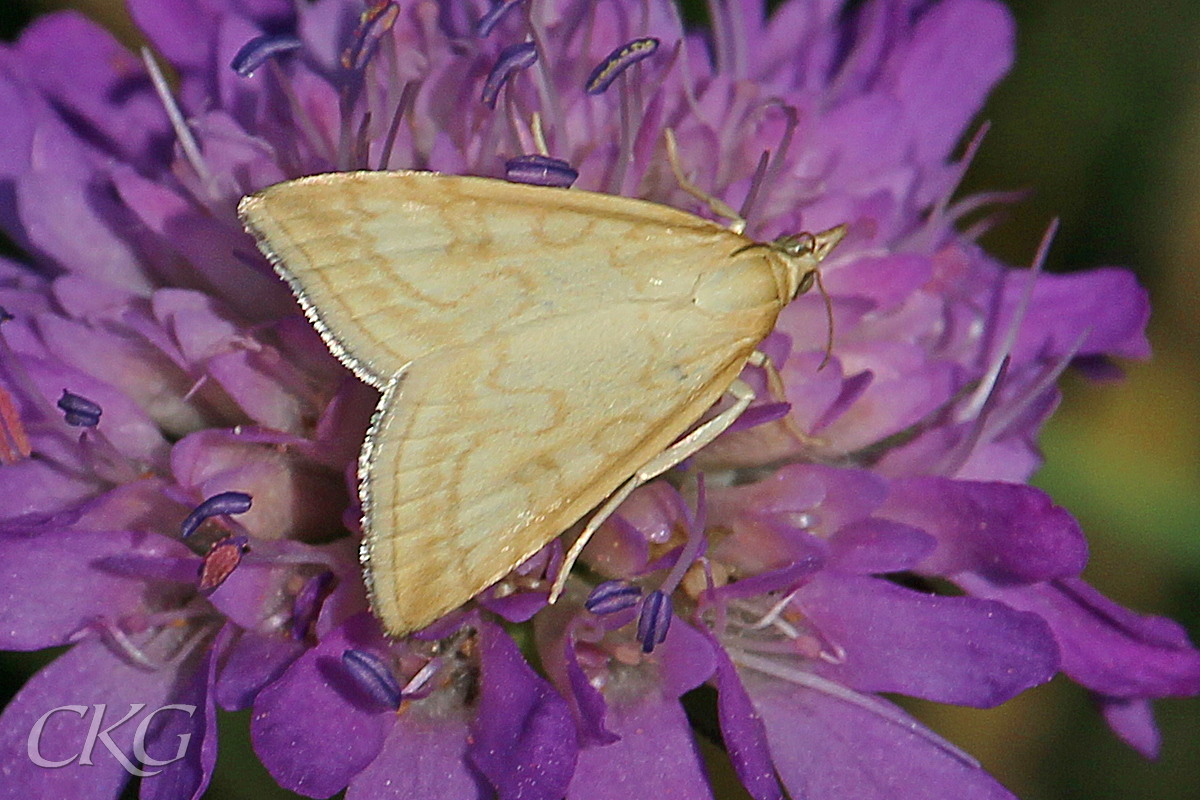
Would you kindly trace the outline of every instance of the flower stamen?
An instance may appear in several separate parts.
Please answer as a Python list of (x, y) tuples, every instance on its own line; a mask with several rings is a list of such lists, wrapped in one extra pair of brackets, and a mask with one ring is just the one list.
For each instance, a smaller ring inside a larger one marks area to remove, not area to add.
[(19, 412), (11, 395), (4, 386), (0, 384), (0, 464), (14, 464), (32, 454), (31, 444), (20, 417)]
[(73, 427), (80, 427), (93, 428), (97, 426), (103, 413), (100, 405), (82, 396), (64, 389), (62, 395), (56, 404), (59, 409), (64, 412), (64, 422)]
[(230, 68), (243, 77), (249, 77), (269, 59), (300, 49), (303, 45), (302, 41), (294, 36), (283, 34), (265, 34), (253, 38), (241, 47), (230, 63)]
[(523, 42), (505, 48), (500, 54), (495, 64), (488, 75), (481, 93), (481, 101), (494, 110), (499, 92), (503, 87), (518, 70), (527, 68), (535, 63), (538, 59), (538, 52), (533, 42)]
[(217, 181), (214, 174), (209, 168), (198, 143), (174, 97), (169, 85), (160, 67), (148, 48), (141, 48), (142, 59), (147, 69), (156, 92), (174, 131), (185, 158), (199, 178), (206, 193), (212, 195), (216, 192)]
[(508, 12), (523, 0), (498, 0), (489, 8), (479, 20), (475, 28), (475, 35), (479, 38), (486, 38), (494, 29)]
[(659, 48), (660, 40), (653, 37), (644, 37), (632, 41), (614, 50), (594, 68), (585, 83), (584, 88), (586, 94), (597, 95), (604, 93), (615, 80), (633, 65), (651, 56)]
[(224, 516), (243, 513), (249, 510), (252, 504), (252, 497), (248, 493), (236, 491), (225, 491), (209, 497), (197, 506), (187, 517), (181, 527), (181, 537), (185, 539), (191, 536), (205, 520), (215, 516)]
[(349, 649), (343, 652), (342, 662), (348, 673), (354, 680), (356, 685), (377, 702), (394, 710), (399, 710), (402, 697), (402, 691), (393, 673), (379, 657), (371, 653), (355, 649)]

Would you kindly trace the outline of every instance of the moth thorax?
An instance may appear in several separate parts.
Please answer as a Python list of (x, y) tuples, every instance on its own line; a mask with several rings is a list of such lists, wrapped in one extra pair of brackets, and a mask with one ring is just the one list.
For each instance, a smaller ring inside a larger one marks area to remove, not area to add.
[(720, 266), (709, 270), (698, 281), (693, 292), (692, 300), (697, 307), (715, 312), (732, 312), (760, 308), (765, 305), (781, 305), (788, 298), (784, 295), (785, 285), (780, 280), (781, 276), (777, 274), (781, 266), (777, 255), (763, 249), (754, 249), (735, 255)]

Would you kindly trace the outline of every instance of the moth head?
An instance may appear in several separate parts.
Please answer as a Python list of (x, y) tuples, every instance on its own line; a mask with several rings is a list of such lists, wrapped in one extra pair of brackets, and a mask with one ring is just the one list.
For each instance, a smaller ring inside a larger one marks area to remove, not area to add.
[(823, 260), (845, 236), (848, 230), (847, 225), (842, 224), (816, 234), (804, 233), (781, 236), (766, 246), (783, 257), (788, 269), (788, 295), (790, 300), (816, 286), (824, 301), (827, 319), (827, 337), (824, 357), (819, 368), (823, 368), (828, 361), (832, 352), (834, 328), (832, 302), (821, 281), (819, 266)]
[(780, 236), (766, 246), (783, 256), (789, 272), (789, 300), (807, 292), (816, 284), (824, 296), (824, 291), (820, 284), (818, 268), (820, 263), (846, 235), (848, 228), (843, 224), (816, 234), (806, 233)]

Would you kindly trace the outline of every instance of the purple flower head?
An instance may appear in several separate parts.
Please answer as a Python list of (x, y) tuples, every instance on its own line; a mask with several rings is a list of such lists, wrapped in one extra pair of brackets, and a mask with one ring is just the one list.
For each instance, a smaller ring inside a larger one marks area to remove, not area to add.
[[(1040, 272), (1048, 238), (1030, 270), (1013, 270), (991, 258), (956, 223), (990, 198), (952, 199), (980, 137), (954, 155), (985, 95), (1010, 66), (1012, 21), (994, 0), (784, 1), (768, 19), (760, 2), (712, 2), (712, 29), (688, 31), (668, 0), (425, 3), (414, 0), (128, 0), (157, 56), (132, 54), (78, 14), (40, 18), (0, 58), (0, 225), (30, 256), (0, 266), (0, 645), (17, 651), (69, 645), (0, 714), (0, 776), (28, 797), (115, 798), (133, 773), (145, 798), (199, 798), (216, 764), (216, 709), (251, 709), (254, 750), (279, 784), (310, 797), (585, 798), (712, 796), (683, 696), (698, 690), (716, 698), (709, 721), (753, 798), (1009, 798), (970, 756), (915, 722), (880, 692), (987, 708), (1063, 672), (1098, 695), (1108, 724), (1141, 752), (1158, 746), (1149, 701), (1200, 692), (1200, 656), (1176, 624), (1119, 608), (1080, 580), (1087, 549), (1076, 521), (1026, 481), (1038, 463), (1036, 434), (1057, 401), (1056, 379), (1073, 364), (1099, 375), (1112, 357), (1146, 357), (1147, 298), (1126, 271), (1106, 268), (1062, 277)], [(639, 197), (706, 215), (737, 213), (758, 242), (846, 225), (849, 232), (759, 348), (771, 364), (742, 372), (758, 398), (738, 423), (680, 467), (637, 489), (599, 529), (554, 605), (546, 600), (565, 558), (556, 540), (470, 603), (405, 639), (389, 641), (369, 612), (357, 563), (356, 458), (377, 397), (337, 363), (235, 218), (238, 199), (278, 181), (326, 171), (427, 169)], [(124, 721), (86, 768), (79, 746), (100, 703)], [(680, 185), (667, 154), (670, 131), (685, 176), (727, 206), (702, 203)]]

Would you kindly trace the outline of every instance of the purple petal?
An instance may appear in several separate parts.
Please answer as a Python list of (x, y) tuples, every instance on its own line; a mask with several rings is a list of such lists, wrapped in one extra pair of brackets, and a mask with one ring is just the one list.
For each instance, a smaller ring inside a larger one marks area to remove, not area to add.
[(235, 711), (250, 707), (258, 693), (266, 686), (274, 682), (305, 649), (302, 643), (278, 634), (272, 635), (237, 629), (239, 633), (227, 651), (216, 688), (216, 700), (224, 710)]
[(377, 623), (368, 613), (352, 618), (293, 663), (281, 678), (264, 688), (255, 700), (251, 731), (254, 748), (265, 767), (282, 787), (314, 797), (327, 797), (346, 787), (349, 781), (376, 758), (395, 719), (394, 713), (364, 701), (359, 688), (342, 667), (342, 654), (348, 649), (367, 650), (386, 646)]
[(497, 625), (483, 621), (479, 626), (480, 684), (477, 716), (472, 726), (472, 742), (469, 748), (470, 761), (487, 777), (501, 800), (557, 800), (565, 794), (574, 769), (578, 750), (574, 722), (567, 704), (551, 685), (532, 670), (511, 638)]
[(922, 726), (892, 706), (892, 712), (907, 720), (906, 724), (888, 719), (852, 702), (743, 668), (741, 678), (764, 723), (774, 765), (790, 796), (810, 800), (897, 800), (947, 800), (1017, 800), (982, 769), (914, 732)]
[(148, 80), (141, 60), (115, 40), (109, 32), (79, 13), (66, 12), (41, 17), (27, 27), (18, 44), (20, 59), (15, 63), (48, 99), (60, 118), (82, 139), (95, 143), (98, 148), (138, 164), (150, 173), (166, 167), (170, 150), (164, 145), (169, 129), (167, 117)]
[(1014, 611), (1000, 603), (969, 597), (942, 597), (908, 590), (883, 579), (821, 574), (800, 589), (793, 602), (834, 652), (836, 663), (814, 662), (814, 672), (842, 684), (864, 692), (896, 692), (947, 703), (984, 707), (994, 706), (1030, 687), (1048, 681), (1058, 669), (1058, 653), (1054, 638), (1043, 620), (1034, 614)]
[(609, 728), (621, 738), (613, 744), (582, 749), (567, 795), (568, 800), (630, 800), (634, 798), (685, 798), (689, 800), (711, 800), (712, 796), (704, 764), (686, 715), (677, 700), (663, 696), (651, 683), (638, 692), (613, 697), (609, 704)]
[(1009, 68), (1013, 54), (1014, 24), (1008, 11), (999, 3), (988, 0), (949, 0), (930, 7), (921, 17), (895, 59), (894, 92), (900, 101), (911, 129), (920, 163), (933, 163), (946, 157), (971, 118), (977, 113), (990, 89)]
[(180, 708), (162, 714), (166, 724), (158, 728), (150, 728), (151, 736), (147, 737), (146, 752), (160, 761), (176, 758), (183, 748), (183, 758), (164, 767), (160, 774), (142, 780), (138, 800), (200, 800), (210, 781), (217, 758), (217, 724), (214, 686), (219, 652), (224, 648), (219, 640), (211, 648), (206, 650), (189, 678), (184, 681), (182, 687), (171, 699), (172, 703), (192, 707), (191, 714)]
[(1146, 698), (1193, 695), (1200, 691), (1200, 653), (1191, 644), (1183, 628), (1173, 621), (1160, 617), (1139, 615), (1115, 603), (1077, 577), (1025, 587), (998, 587), (968, 576), (962, 576), (964, 588), (978, 595), (997, 599), (1012, 607), (1036, 613), (1049, 623), (1062, 653), (1062, 670), (1075, 681), (1100, 694), (1114, 698)]
[[(1064, 355), (1074, 348), (1082, 332), (1087, 331), (1086, 337), (1077, 349), (1080, 356), (1105, 354), (1130, 358), (1148, 358), (1151, 352), (1144, 330), (1150, 313), (1149, 298), (1132, 273), (1122, 269), (1103, 268), (1063, 275), (1041, 273), (1037, 278), (1013, 351), (1013, 356), (1018, 362)], [(1006, 304), (1014, 308), (1025, 289), (1026, 274), (1018, 272), (1010, 275), (1005, 287)], [(1003, 317), (999, 326), (1004, 329), (1006, 321)]]
[(1149, 759), (1157, 758), (1161, 743), (1161, 736), (1154, 719), (1151, 704), (1148, 700), (1123, 699), (1099, 697), (1100, 708), (1109, 727), (1127, 744)]
[(912, 568), (935, 550), (937, 543), (933, 537), (913, 527), (881, 519), (869, 519), (851, 523), (839, 529), (830, 540), (830, 568), (842, 572), (850, 572), (862, 574), (879, 574), (904, 571)]
[(776, 776), (767, 742), (765, 726), (728, 655), (714, 642), (716, 657), (716, 677), (718, 696), (718, 714), (722, 736), (732, 763), (743, 786), (755, 800), (781, 800), (783, 795)]
[(467, 752), (470, 735), (466, 706), (449, 710), (439, 707), (439, 697), (411, 703), (396, 719), (377, 758), (353, 779), (346, 793), (346, 800), (413, 800), (417, 798), (436, 798), (440, 800), (491, 800), (495, 795), (469, 760)]
[(894, 481), (881, 515), (921, 529), (938, 539), (939, 549), (920, 566), (921, 571), (947, 576), (964, 571), (977, 571), (991, 581), (1002, 583), (1029, 583), (1079, 574), (1087, 560), (1087, 545), (1077, 522), (1040, 489), (1017, 484), (959, 481), (936, 477), (919, 477)]
[[(0, 643), (6, 649), (31, 650), (65, 644), (97, 618), (117, 619), (142, 609), (148, 593), (153, 597), (153, 586), (142, 576), (109, 568), (110, 559), (134, 555), (151, 559), (188, 557), (187, 549), (177, 542), (158, 535), (126, 531), (46, 530), (34, 536), (0, 536)], [(71, 587), (63, 590), (45, 591), (45, 587)], [(162, 591), (175, 593), (178, 585)]]

